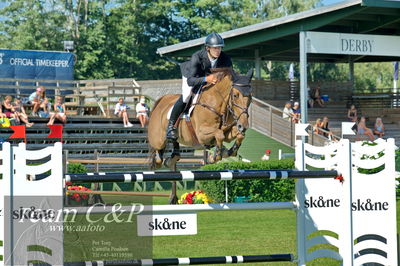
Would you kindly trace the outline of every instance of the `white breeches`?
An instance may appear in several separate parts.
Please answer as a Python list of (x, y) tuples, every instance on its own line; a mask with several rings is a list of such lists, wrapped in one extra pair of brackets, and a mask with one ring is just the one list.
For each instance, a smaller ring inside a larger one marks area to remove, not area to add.
[(189, 100), (192, 93), (192, 87), (187, 84), (187, 78), (183, 76), (182, 77), (182, 95), (183, 101), (184, 103), (188, 103)]

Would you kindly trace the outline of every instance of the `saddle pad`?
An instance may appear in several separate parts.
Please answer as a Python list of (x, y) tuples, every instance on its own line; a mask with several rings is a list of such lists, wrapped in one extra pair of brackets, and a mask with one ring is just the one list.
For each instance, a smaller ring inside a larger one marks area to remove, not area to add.
[[(195, 107), (195, 104), (197, 104), (199, 100), (200, 97), (199, 96), (201, 92), (201, 88), (195, 95), (194, 93), (193, 99), (191, 103), (191, 105), (187, 113), (183, 114), (182, 117), (186, 117), (188, 116), (190, 117), (192, 112)], [(173, 106), (172, 105), (170, 109), (169, 107), (169, 110), (167, 114), (167, 120), (169, 120), (171, 115)], [(192, 94), (193, 96), (193, 93)]]

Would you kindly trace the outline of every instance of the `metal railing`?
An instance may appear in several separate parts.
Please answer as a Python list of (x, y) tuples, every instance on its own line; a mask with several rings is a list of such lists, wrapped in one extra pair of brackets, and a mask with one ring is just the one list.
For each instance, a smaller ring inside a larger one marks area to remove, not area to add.
[[(274, 139), (291, 147), (294, 147), (295, 143), (295, 123), (282, 118), (283, 111), (282, 110), (263, 101), (257, 98), (253, 98), (249, 110), (249, 116), (250, 128), (251, 128), (261, 133)], [(308, 142), (313, 145), (322, 145), (326, 142), (331, 140), (328, 138), (315, 132), (313, 125), (310, 125), (312, 130), (308, 130), (309, 135)], [(332, 139), (340, 140), (340, 137), (332, 134)], [(319, 131), (329, 134), (329, 131), (322, 129), (318, 128)]]

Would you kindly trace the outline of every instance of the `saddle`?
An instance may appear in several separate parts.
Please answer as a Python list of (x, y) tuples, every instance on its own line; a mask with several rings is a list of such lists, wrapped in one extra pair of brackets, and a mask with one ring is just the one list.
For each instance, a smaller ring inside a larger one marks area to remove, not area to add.
[(175, 128), (178, 128), (180, 121), (183, 120), (185, 121), (191, 135), (192, 136), (193, 144), (198, 145), (200, 144), (198, 140), (197, 136), (191, 121), (190, 118), (191, 114), (195, 107), (200, 97), (201, 88), (197, 93), (191, 96), (182, 113), (177, 120), (175, 124)]

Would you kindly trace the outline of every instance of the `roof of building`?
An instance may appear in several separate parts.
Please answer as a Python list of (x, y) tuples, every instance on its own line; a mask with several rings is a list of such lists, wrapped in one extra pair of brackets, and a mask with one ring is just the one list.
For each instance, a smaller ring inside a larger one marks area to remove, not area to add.
[[(299, 61), (299, 31), (306, 31), (332, 32), (345, 33), (366, 34), (400, 36), (400, 1), (378, 0), (353, 0), (325, 6), (248, 26), (221, 33), (225, 41), (225, 50), (232, 58), (243, 59), (254, 59), (257, 53), (264, 60), (287, 61)], [(351, 60), (355, 62), (395, 61), (400, 60), (400, 56), (393, 57), (325, 54), (308, 54), (308, 61), (315, 62), (347, 62)], [(200, 38), (160, 48), (156, 51), (159, 55), (170, 57), (188, 57), (203, 46), (205, 38)]]

